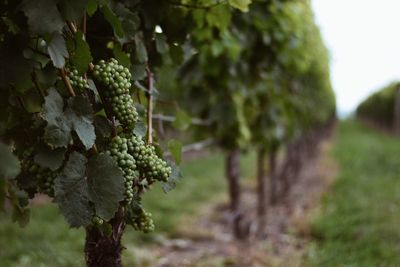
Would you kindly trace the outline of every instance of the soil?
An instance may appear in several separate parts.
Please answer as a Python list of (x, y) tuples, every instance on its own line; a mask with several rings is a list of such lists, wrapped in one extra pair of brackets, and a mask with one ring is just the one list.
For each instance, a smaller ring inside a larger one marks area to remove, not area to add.
[(304, 266), (304, 256), (311, 241), (311, 221), (318, 212), (320, 199), (327, 190), (337, 174), (337, 167), (329, 155), (331, 145), (330, 141), (324, 141), (321, 146), (317, 157), (309, 160), (305, 165), (298, 180), (292, 187), (289, 194), (285, 200), (273, 207), (269, 207), (268, 211), (267, 226), (263, 235), (257, 234), (256, 215), (256, 193), (255, 188), (245, 188), (242, 197), (241, 208), (247, 219), (246, 224), (250, 234), (248, 239), (243, 241), (233, 240), (230, 226), (232, 219), (228, 212), (228, 208), (224, 201), (204, 208), (196, 218), (189, 218), (182, 223), (182, 228), (177, 239), (166, 239), (136, 255), (140, 266), (175, 267), (211, 267), (215, 266), (248, 267), (275, 266)]

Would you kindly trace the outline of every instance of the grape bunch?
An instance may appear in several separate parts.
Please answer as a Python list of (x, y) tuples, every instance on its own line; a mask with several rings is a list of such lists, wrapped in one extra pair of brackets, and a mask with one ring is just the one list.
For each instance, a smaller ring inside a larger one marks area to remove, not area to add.
[(36, 181), (37, 187), (36, 191), (46, 194), (51, 197), (54, 197), (54, 181), (58, 175), (57, 172), (51, 170), (47, 168), (43, 168), (34, 162), (32, 157), (26, 157), (21, 162), (21, 166), (22, 174), (29, 177), (34, 181)]
[(134, 158), (128, 152), (128, 140), (123, 137), (117, 136), (111, 140), (110, 149), (106, 153), (112, 156), (115, 160), (122, 171), (124, 175), (125, 181), (125, 199), (128, 204), (132, 200), (134, 192), (133, 191), (133, 185), (135, 180), (137, 179), (138, 175), (136, 171), (136, 162)]
[(112, 59), (106, 63), (103, 59), (94, 68), (94, 77), (103, 84), (107, 88), (103, 92), (106, 102), (110, 104), (112, 110), (115, 116), (123, 126), (129, 129), (133, 129), (135, 124), (138, 120), (138, 114), (134, 105), (134, 103), (129, 93), (131, 76), (129, 69), (119, 65), (117, 60)]
[(151, 213), (146, 211), (142, 209), (141, 211), (130, 223), (135, 230), (144, 232), (145, 233), (153, 232), (155, 228)]
[(157, 156), (154, 146), (145, 144), (141, 137), (133, 135), (127, 140), (128, 151), (133, 157), (135, 160), (139, 170), (142, 176), (144, 176), (149, 184), (153, 183), (155, 179), (156, 180), (163, 181), (167, 181), (172, 171), (165, 161)]
[(89, 85), (87, 81), (84, 77), (78, 75), (78, 71), (76, 69), (72, 69), (69, 74), (70, 82), (73, 87), (83, 90), (84, 89), (89, 88)]

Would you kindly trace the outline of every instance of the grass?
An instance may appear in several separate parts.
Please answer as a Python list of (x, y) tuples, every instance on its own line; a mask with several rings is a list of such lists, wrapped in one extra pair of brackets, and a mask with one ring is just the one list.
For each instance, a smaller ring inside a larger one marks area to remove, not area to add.
[(313, 233), (317, 240), (311, 250), (308, 258), (311, 266), (361, 266), (365, 267), (374, 266), (400, 266), (400, 139), (383, 134), (367, 128), (354, 121), (347, 121), (340, 124), (336, 138), (333, 154), (340, 166), (340, 173), (331, 190), (324, 199), (322, 205), (322, 212), (313, 225)]
[[(18, 225), (11, 223), (9, 214), (0, 214), (0, 267), (48, 267), (65, 267), (84, 266), (83, 244), (84, 240), (84, 229), (69, 229), (67, 225), (54, 204), (49, 203), (32, 207), (31, 223), (25, 228), (21, 229)], [(157, 230), (154, 234), (148, 235), (140, 234), (129, 228), (124, 236), (123, 243), (127, 248), (123, 255), (126, 266), (135, 266), (135, 256), (133, 252), (135, 247), (146, 242), (150, 242), (161, 234), (172, 235), (178, 230), (181, 222), (185, 221), (183, 216), (194, 216), (199, 209), (204, 205), (214, 201), (225, 192), (225, 181), (223, 177), (224, 169), (224, 156), (220, 153), (213, 153), (208, 156), (185, 163), (181, 166), (184, 178), (174, 190), (167, 195), (157, 186), (143, 196), (146, 209), (152, 212), (156, 225)], [(243, 176), (248, 177), (254, 176), (255, 155), (251, 153), (243, 157), (241, 161)]]

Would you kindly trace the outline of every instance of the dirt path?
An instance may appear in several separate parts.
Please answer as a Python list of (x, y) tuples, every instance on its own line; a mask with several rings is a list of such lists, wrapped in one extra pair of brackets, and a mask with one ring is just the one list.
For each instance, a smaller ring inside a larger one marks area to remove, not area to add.
[[(238, 242), (232, 239), (226, 208), (223, 204), (219, 204), (207, 207), (195, 218), (189, 218), (183, 223), (181, 233), (177, 239), (169, 239), (162, 241), (160, 245), (153, 246), (143, 254), (151, 255), (146, 261), (152, 258), (151, 262), (138, 264), (142, 266), (175, 267), (211, 267), (216, 266), (248, 267), (271, 266), (301, 266), (304, 249), (309, 240), (310, 228), (309, 222), (315, 212), (322, 194), (326, 191), (336, 175), (336, 167), (329, 154), (331, 143), (325, 142), (321, 147), (320, 157), (312, 160), (305, 166), (297, 183), (292, 187), (291, 192), (285, 203), (269, 208), (268, 215), (268, 226), (265, 237), (254, 236), (243, 242)], [(243, 207), (250, 218), (255, 218), (256, 196), (254, 189), (245, 189), (242, 201)], [(137, 258), (140, 262), (140, 254)]]

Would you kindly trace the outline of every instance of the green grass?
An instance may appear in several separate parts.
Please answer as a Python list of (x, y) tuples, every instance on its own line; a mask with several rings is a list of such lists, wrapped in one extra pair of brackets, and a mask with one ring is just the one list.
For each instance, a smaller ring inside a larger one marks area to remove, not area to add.
[[(9, 214), (0, 214), (0, 267), (48, 267), (64, 267), (84, 266), (83, 246), (84, 240), (84, 230), (69, 229), (67, 225), (54, 204), (35, 205), (32, 209), (31, 223), (25, 228), (21, 229), (15, 224), (11, 223)], [(184, 216), (194, 216), (201, 206), (214, 201), (225, 192), (225, 181), (223, 177), (224, 165), (223, 155), (218, 151), (214, 151), (210, 156), (184, 163), (182, 167), (184, 178), (173, 191), (165, 195), (160, 188), (156, 186), (143, 197), (146, 209), (152, 212), (157, 228), (156, 233), (149, 235), (140, 234), (129, 228), (124, 236), (123, 243), (128, 249), (123, 253), (125, 266), (135, 266), (135, 258), (132, 252), (134, 246), (140, 246), (152, 240), (160, 234), (173, 235), (179, 228), (180, 222), (184, 221)], [(251, 153), (242, 158), (241, 162), (243, 174), (246, 178), (254, 176), (255, 155)]]
[(340, 167), (339, 175), (333, 186), (332, 190), (325, 197), (322, 206), (322, 212), (313, 225), (313, 231), (317, 240), (311, 250), (309, 259), (312, 266), (322, 266), (326, 267), (333, 266), (400, 266), (400, 139), (388, 136), (365, 127), (354, 121), (347, 121), (339, 124), (333, 155)]

